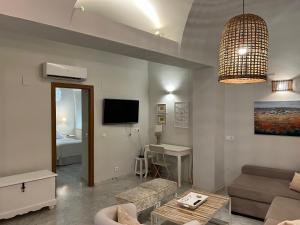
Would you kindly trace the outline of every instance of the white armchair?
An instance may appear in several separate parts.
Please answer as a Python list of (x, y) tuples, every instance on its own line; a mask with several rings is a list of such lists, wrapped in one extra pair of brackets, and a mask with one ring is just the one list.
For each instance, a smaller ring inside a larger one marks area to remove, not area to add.
[[(116, 221), (118, 221), (117, 216), (118, 207), (119, 205), (115, 205), (107, 208), (101, 209), (96, 215), (94, 220), (95, 224), (96, 225), (119, 225), (121, 224)], [(123, 204), (121, 205), (123, 209), (124, 208), (129, 215), (135, 218), (137, 218), (137, 210), (135, 205), (131, 203), (127, 204)]]
[(202, 225), (196, 220), (192, 220), (194, 221), (191, 221), (183, 225)]
[[(110, 207), (102, 209), (97, 213), (94, 220), (95, 224), (96, 225), (121, 225), (121, 224), (117, 222), (117, 215), (118, 207), (119, 205), (115, 205)], [(124, 208), (129, 215), (135, 218), (137, 218), (137, 210), (135, 205), (131, 203), (127, 203), (129, 204), (124, 204), (120, 205), (123, 209)], [(183, 225), (200, 225), (200, 223), (198, 221), (194, 220)]]

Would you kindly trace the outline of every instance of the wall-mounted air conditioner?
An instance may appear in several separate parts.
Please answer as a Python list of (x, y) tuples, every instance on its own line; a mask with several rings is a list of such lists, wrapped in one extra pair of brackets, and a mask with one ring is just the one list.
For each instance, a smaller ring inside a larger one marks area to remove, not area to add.
[(85, 68), (72, 66), (66, 65), (57, 64), (53, 63), (48, 63), (48, 62), (43, 64), (43, 77), (49, 79), (58, 79), (83, 81), (87, 79), (87, 69)]

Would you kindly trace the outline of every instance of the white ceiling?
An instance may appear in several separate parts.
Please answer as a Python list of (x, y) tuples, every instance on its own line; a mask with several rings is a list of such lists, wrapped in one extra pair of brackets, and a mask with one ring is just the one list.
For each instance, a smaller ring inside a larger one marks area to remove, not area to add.
[[(300, 31), (300, 27), (298, 24), (300, 20), (300, 0), (245, 0), (245, 12), (259, 15), (267, 22), (269, 33), (269, 67), (268, 72), (270, 79), (289, 79), (300, 76), (300, 47), (299, 43)], [(218, 51), (220, 38), (226, 22), (232, 17), (242, 12), (242, 0), (194, 0), (186, 26), (181, 45), (181, 56), (191, 58), (207, 65), (218, 66)]]
[(77, 0), (74, 8), (79, 8), (83, 6), (85, 12), (93, 12), (112, 20), (140, 30), (154, 34), (158, 30), (160, 31), (160, 35), (164, 37), (180, 43), (189, 12), (192, 6), (193, 0)]

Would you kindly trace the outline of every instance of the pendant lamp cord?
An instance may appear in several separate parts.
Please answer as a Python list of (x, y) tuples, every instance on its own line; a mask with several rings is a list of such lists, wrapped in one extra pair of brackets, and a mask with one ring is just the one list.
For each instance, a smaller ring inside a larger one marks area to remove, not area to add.
[(244, 43), (245, 29), (245, 5), (244, 0), (243, 1), (243, 41)]
[(243, 44), (245, 44), (245, 4), (244, 0), (242, 1), (243, 3), (243, 7), (242, 5), (243, 9), (242, 7), (243, 11), (243, 31), (242, 35), (243, 39), (242, 42), (243, 40)]
[[(245, 48), (244, 44), (245, 46), (245, 4), (244, 0), (242, 1), (243, 3), (243, 37), (242, 35), (243, 48)], [(245, 65), (246, 70), (245, 72), (247, 75), (247, 69), (248, 71), (247, 66), (247, 57), (245, 56), (246, 57), (245, 62), (246, 62)], [(244, 73), (242, 70), (242, 74), (244, 74)]]

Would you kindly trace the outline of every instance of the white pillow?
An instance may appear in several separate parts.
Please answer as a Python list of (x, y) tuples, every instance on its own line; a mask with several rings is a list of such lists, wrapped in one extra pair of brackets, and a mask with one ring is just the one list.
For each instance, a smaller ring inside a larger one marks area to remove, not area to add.
[(295, 174), (291, 183), (290, 182), (290, 187), (289, 185), (290, 189), (291, 189), (295, 191), (300, 192), (300, 173), (295, 172)]

